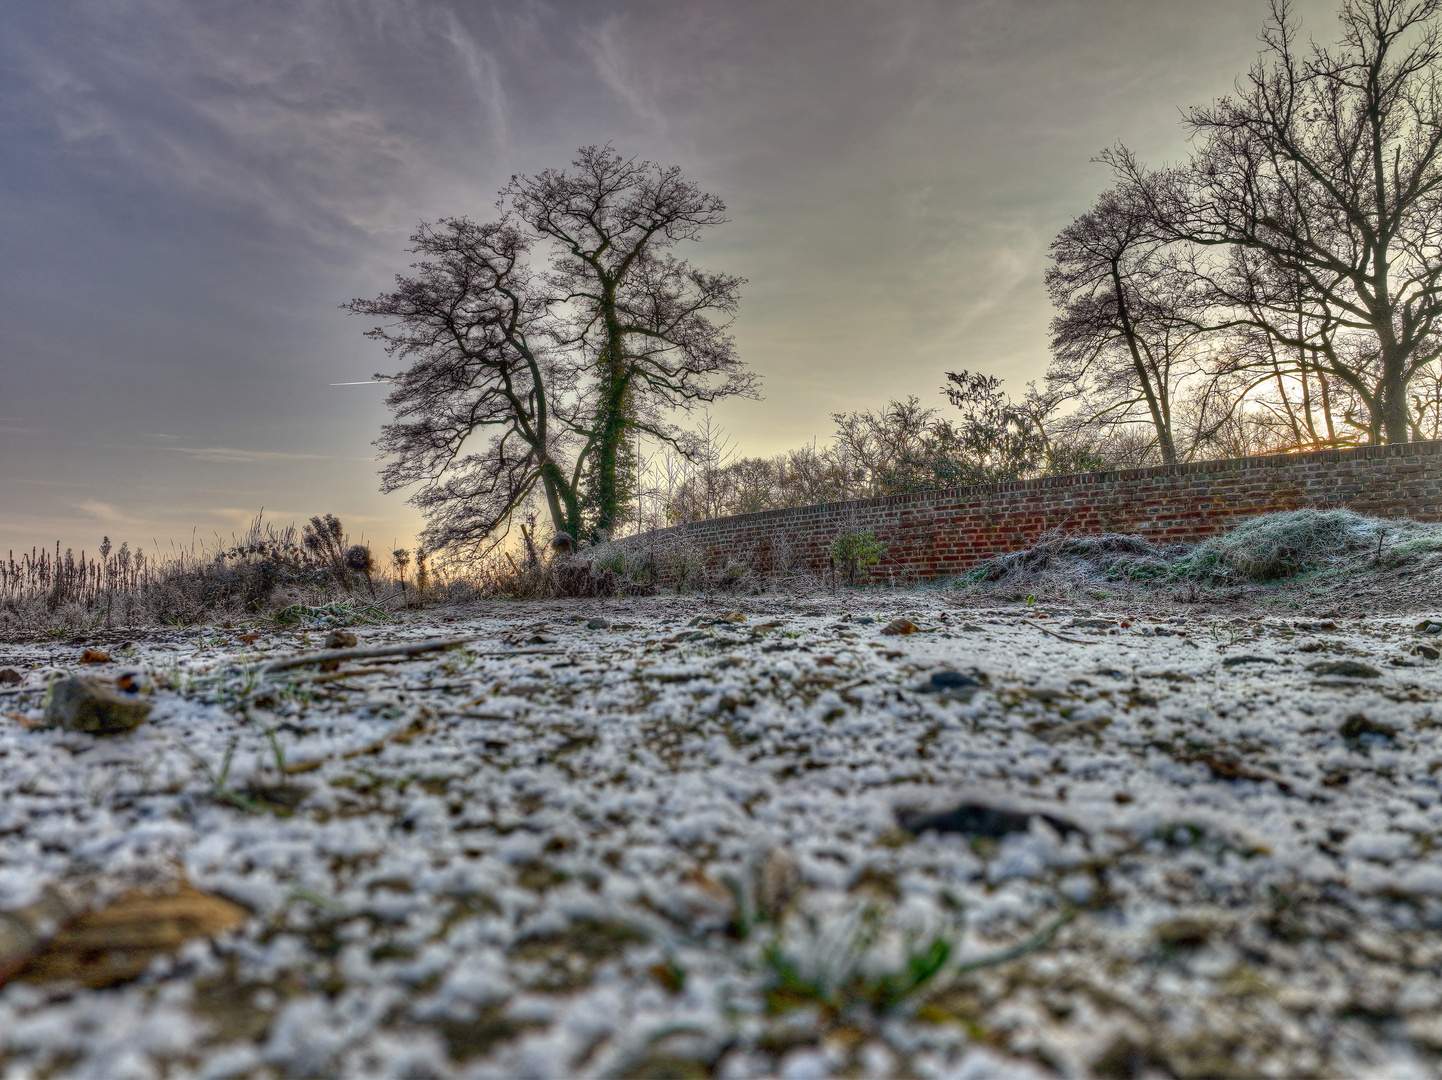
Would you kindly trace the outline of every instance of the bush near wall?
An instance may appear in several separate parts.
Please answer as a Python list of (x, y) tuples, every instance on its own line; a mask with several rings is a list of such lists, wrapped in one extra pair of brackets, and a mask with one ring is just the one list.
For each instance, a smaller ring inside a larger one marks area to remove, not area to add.
[(1026, 548), (1051, 531), (1070, 534), (1131, 533), (1159, 543), (1195, 543), (1250, 516), (1300, 508), (1348, 508), (1367, 515), (1442, 522), (1442, 440), (1372, 446), (1298, 454), (1194, 462), (1172, 466), (1044, 477), (1032, 480), (928, 491), (770, 511), (704, 521), (624, 538), (619, 546), (640, 550), (683, 545), (713, 567), (743, 562), (759, 573), (827, 572), (832, 541), (842, 532), (869, 530), (886, 548), (872, 580), (899, 582), (957, 574), (986, 558)]

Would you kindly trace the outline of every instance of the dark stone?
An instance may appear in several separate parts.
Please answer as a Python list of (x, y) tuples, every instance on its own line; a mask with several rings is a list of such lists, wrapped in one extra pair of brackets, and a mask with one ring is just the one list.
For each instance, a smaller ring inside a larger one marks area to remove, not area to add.
[(1339, 730), (1344, 739), (1351, 740), (1357, 740), (1366, 735), (1380, 736), (1390, 741), (1395, 741), (1397, 729), (1389, 725), (1372, 720), (1362, 713), (1355, 713), (1346, 718)]
[(1331, 676), (1351, 678), (1376, 678), (1380, 676), (1380, 671), (1368, 665), (1353, 660), (1341, 660), (1343, 661), (1325, 662), (1309, 665), (1308, 670), (1318, 676)]
[(1028, 831), (1032, 817), (1039, 817), (1063, 836), (1083, 831), (1075, 824), (1045, 813), (1024, 813), (995, 808), (976, 803), (963, 803), (954, 809), (943, 813), (927, 814), (911, 810), (903, 810), (897, 814), (898, 824), (904, 829), (915, 834), (930, 831), (961, 834), (972, 837), (999, 839), (1009, 834)]
[(23, 677), (19, 672), (12, 668), (0, 668), (0, 685), (15, 685), (23, 681)]
[(337, 629), (330, 632), (325, 640), (325, 648), (330, 649), (336, 649), (355, 648), (358, 642), (357, 636), (352, 632)]
[(918, 692), (939, 694), (944, 696), (968, 699), (985, 684), (978, 678), (979, 672), (970, 675), (952, 670), (944, 670), (933, 673), (927, 681), (917, 688)]
[(610, 625), (606, 619), (597, 617), (587, 621), (586, 628), (592, 630), (601, 630), (608, 629)]
[(1241, 655), (1225, 658), (1223, 661), (1223, 666), (1228, 668), (1253, 663), (1259, 663), (1274, 664), (1278, 662), (1275, 659), (1264, 657), (1249, 655)]

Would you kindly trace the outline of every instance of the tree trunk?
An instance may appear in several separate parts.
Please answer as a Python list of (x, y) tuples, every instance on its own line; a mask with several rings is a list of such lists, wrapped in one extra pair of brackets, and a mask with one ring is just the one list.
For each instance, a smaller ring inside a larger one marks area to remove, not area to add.
[(596, 503), (596, 516), (592, 537), (593, 543), (612, 537), (619, 515), (619, 461), (621, 447), (627, 433), (625, 406), (626, 393), (629, 386), (629, 372), (618, 356), (607, 363), (602, 395), (603, 421), (597, 452), (595, 499)]
[(1383, 441), (1389, 443), (1408, 442), (1411, 435), (1404, 377), (1406, 357), (1399, 346), (1384, 346), (1382, 354), (1383, 371), (1381, 384), (1378, 388), (1380, 423), (1374, 423), (1374, 427), (1379, 428)]
[(1125, 288), (1115, 259), (1112, 264), (1112, 276), (1117, 298), (1119, 316), (1137, 376), (1144, 394), (1158, 437), (1158, 441), (1164, 465), (1173, 465), (1177, 463), (1177, 455), (1168, 420), (1163, 414), (1162, 409), (1137, 343), (1137, 334), (1131, 318), (1125, 296)]

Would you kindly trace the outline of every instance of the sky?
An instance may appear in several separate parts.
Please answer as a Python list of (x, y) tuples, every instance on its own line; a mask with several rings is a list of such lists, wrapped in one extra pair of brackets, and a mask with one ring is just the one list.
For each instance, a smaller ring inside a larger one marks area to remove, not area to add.
[[(763, 401), (725, 401), (711, 412), (739, 454), (770, 454), (831, 436), (830, 415), (913, 395), (944, 410), (943, 373), (963, 367), (1000, 376), (1015, 393), (1046, 371), (1050, 310), (1043, 284), (1049, 240), (1109, 184), (1094, 155), (1121, 140), (1154, 165), (1186, 154), (1182, 111), (1226, 93), (1254, 60), (1266, 10), (1259, 0), (211, 0), (0, 0), (0, 555), (54, 542), (94, 551), (102, 535), (162, 549), (230, 538), (260, 511), (280, 524), (334, 512), (357, 539), (407, 545), (423, 523), (403, 492), (380, 494), (374, 441), (387, 417), (384, 386), (366, 382), (389, 364), (342, 302), (379, 293), (408, 265), (407, 239), (419, 221), (462, 214), (486, 221), (510, 175), (566, 166), (579, 146), (609, 142), (622, 153), (673, 165), (727, 203), (729, 222), (686, 253), (698, 265), (747, 278), (734, 334), (740, 355), (762, 379)], [(1306, 32), (1332, 39), (1334, 0), (1297, 3)]]

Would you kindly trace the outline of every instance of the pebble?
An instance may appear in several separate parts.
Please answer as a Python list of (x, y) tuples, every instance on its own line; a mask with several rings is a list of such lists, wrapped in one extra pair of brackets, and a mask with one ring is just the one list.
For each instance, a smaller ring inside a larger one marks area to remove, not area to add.
[(150, 703), (119, 692), (98, 679), (76, 676), (64, 676), (52, 686), (44, 721), (45, 726), (61, 726), (67, 729), (99, 735), (124, 733), (133, 729), (146, 719), (151, 709)]

